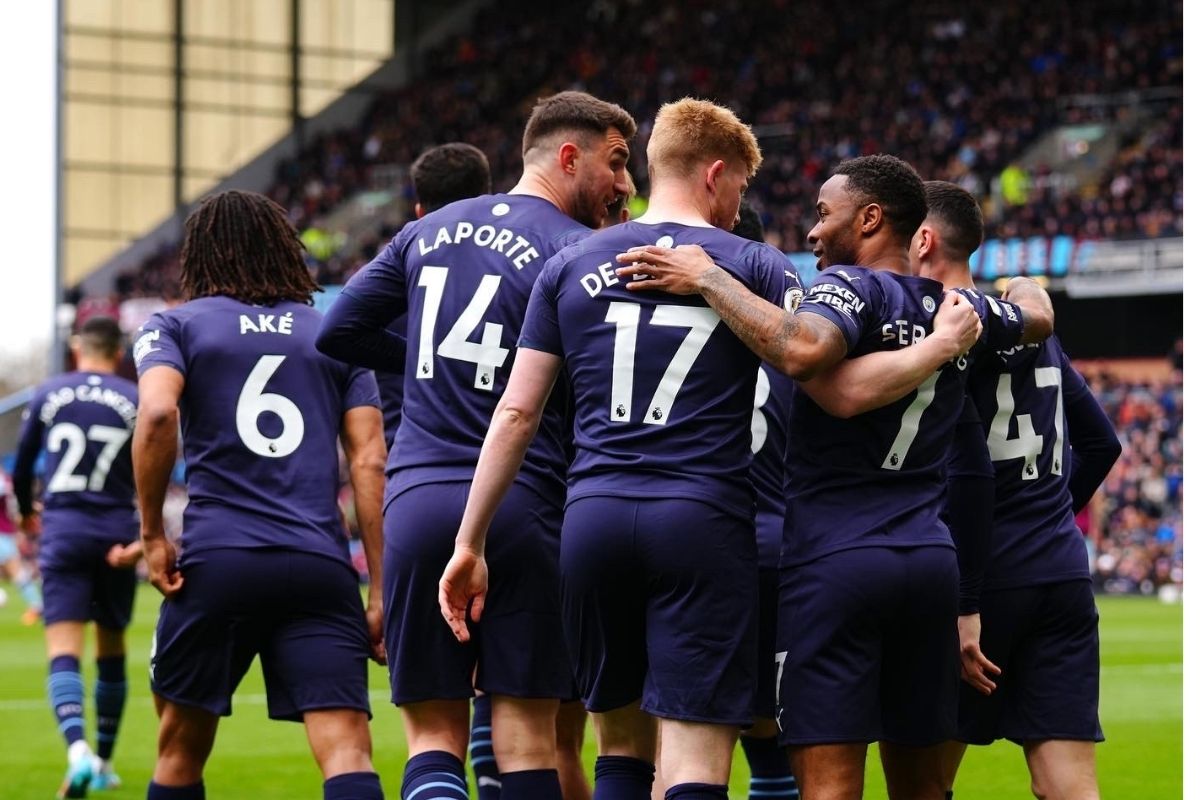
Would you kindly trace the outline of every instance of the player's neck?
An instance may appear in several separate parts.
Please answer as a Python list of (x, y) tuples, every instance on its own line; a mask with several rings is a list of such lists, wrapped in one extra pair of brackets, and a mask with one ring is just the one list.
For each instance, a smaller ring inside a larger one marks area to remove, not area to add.
[[(975, 288), (969, 265), (965, 262), (944, 262), (934, 266), (928, 273), (930, 277), (942, 283), (946, 289), (953, 289), (960, 288), (971, 289)], [(923, 269), (921, 274), (926, 274)]]
[(698, 198), (695, 189), (691, 185), (667, 179), (654, 186), (649, 197), (646, 212), (636, 221), (645, 224), (674, 223), (702, 227), (714, 227), (709, 215), (708, 205)]
[(910, 276), (914, 273), (907, 252), (899, 251), (883, 251), (885, 252), (860, 254), (860, 258), (855, 265), (867, 268), (874, 271), (889, 272), (904, 276)]
[(516, 185), (507, 193), (511, 195), (524, 195), (538, 197), (551, 203), (563, 213), (568, 213), (568, 194), (565, 189), (552, 180), (537, 166), (529, 165), (525, 169)]
[(919, 274), (942, 283), (946, 289), (954, 289), (958, 288), (975, 289), (969, 265), (966, 261), (953, 260), (937, 256), (918, 258)]
[(78, 356), (77, 361), (76, 370), (82, 372), (88, 372), (104, 374), (113, 374), (116, 370), (116, 364), (109, 360), (85, 356)]

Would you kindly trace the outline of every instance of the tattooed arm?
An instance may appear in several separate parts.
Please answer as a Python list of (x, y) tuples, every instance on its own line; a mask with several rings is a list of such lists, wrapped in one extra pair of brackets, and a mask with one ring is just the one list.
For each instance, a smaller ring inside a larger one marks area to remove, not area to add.
[(691, 244), (670, 249), (653, 246), (636, 248), (617, 257), (625, 266), (617, 270), (617, 276), (633, 278), (627, 287), (632, 291), (663, 291), (675, 294), (699, 294), (748, 348), (765, 361), (796, 380), (807, 380), (818, 375), (843, 359), (847, 351), (846, 340), (835, 325), (813, 314), (793, 315), (750, 291), (727, 272), (714, 264), (702, 248)]

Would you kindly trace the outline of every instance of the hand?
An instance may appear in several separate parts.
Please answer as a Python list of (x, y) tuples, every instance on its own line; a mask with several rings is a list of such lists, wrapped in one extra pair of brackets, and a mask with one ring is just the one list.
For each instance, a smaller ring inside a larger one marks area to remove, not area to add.
[(35, 510), (28, 514), (21, 515), (19, 522), (19, 527), (20, 531), (31, 538), (40, 536), (42, 532), (41, 513)]
[(471, 621), (479, 622), (483, 611), (488, 581), (488, 573), (485, 559), (482, 555), (464, 547), (456, 546), (454, 553), (447, 565), (439, 584), (439, 603), (443, 616), (458, 641), (467, 642), (471, 638), (465, 621), (469, 610)]
[(143, 550), (146, 559), (150, 583), (168, 599), (176, 595), (183, 588), (184, 578), (176, 566), (176, 549), (163, 533), (149, 537), (143, 536)]
[(682, 245), (677, 248), (667, 248), (656, 246), (644, 246), (631, 248), (626, 252), (617, 255), (617, 261), (626, 265), (615, 270), (618, 276), (631, 278), (627, 288), (633, 291), (657, 290), (679, 295), (697, 294), (701, 292), (704, 276), (712, 270), (720, 270), (701, 247), (694, 245)]
[(387, 657), (384, 642), (384, 619), (382, 599), (370, 592), (366, 612), (366, 617), (370, 647), (370, 658), (380, 665), (387, 665)]
[(996, 689), (996, 683), (988, 676), (988, 672), (997, 677), (1002, 671), (984, 656), (980, 648), (981, 623), (979, 613), (959, 616), (958, 624), (960, 647), (961, 675), (962, 679), (982, 694), (989, 695)]
[(142, 555), (143, 550), (141, 540), (125, 545), (115, 544), (106, 553), (105, 561), (109, 566), (119, 569), (128, 569), (134, 567)]
[(982, 332), (982, 323), (978, 314), (969, 300), (957, 291), (949, 291), (944, 296), (943, 301), (934, 318), (934, 336), (945, 339), (948, 348), (952, 348), (951, 358), (967, 351), (975, 344)]
[(1002, 300), (1010, 301), (1010, 295), (1015, 293), (1020, 294), (1022, 290), (1031, 291), (1037, 293), (1044, 293), (1045, 291), (1037, 281), (1027, 276), (1016, 276), (1009, 279), (1001, 296)]

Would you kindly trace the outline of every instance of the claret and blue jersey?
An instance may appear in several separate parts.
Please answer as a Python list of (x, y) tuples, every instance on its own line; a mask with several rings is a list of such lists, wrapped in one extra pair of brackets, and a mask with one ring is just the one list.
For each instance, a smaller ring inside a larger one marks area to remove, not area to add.
[[(828, 415), (802, 391), (795, 392), (787, 455), (789, 467), (788, 510), (781, 564), (801, 564), (840, 550), (866, 546), (904, 546), (953, 543), (939, 516), (948, 451), (962, 407), (969, 365), (983, 351), (1014, 347), (1024, 332), (1023, 318), (1018, 307), (969, 290), (962, 290), (983, 321), (983, 335), (968, 355), (947, 363), (911, 393), (897, 402), (846, 420)], [(846, 339), (848, 357), (906, 347), (929, 335), (944, 293), (941, 282), (855, 267), (833, 267), (819, 274), (798, 312), (816, 314), (836, 325)]]
[(800, 291), (788, 259), (773, 247), (749, 241), (719, 229), (668, 223), (649, 225), (631, 222), (601, 231), (550, 260), (533, 290), (519, 345), (563, 357), (575, 404), (574, 443), (577, 452), (569, 473), (568, 501), (584, 496), (675, 497), (700, 500), (749, 519), (754, 513), (754, 495), (748, 475), (752, 451), (752, 425), (760, 363), (700, 297), (631, 292), (615, 275), (616, 255), (636, 245), (698, 245), (754, 293), (783, 306), (789, 286), (796, 301)]
[(337, 442), (345, 412), (359, 406), (378, 406), (378, 392), (371, 372), (335, 361), (316, 352), (314, 341), (322, 316), (313, 307), (291, 301), (256, 307), (222, 295), (198, 299), (152, 316), (139, 331), (133, 350), (139, 374), (162, 365), (179, 371), (185, 380), (180, 406), (189, 499), (184, 517), (183, 559), (200, 550), (230, 547), (286, 547), (346, 560), (349, 548), (336, 500), (339, 468)]
[[(388, 499), (417, 484), (471, 479), (495, 407), (507, 383), (528, 298), (547, 259), (564, 247), (592, 233), (542, 197), (496, 194), (457, 201), (405, 226), (377, 257), (352, 278), (328, 313), (318, 344), (324, 352), (346, 361), (381, 370), (404, 364), (403, 419), (390, 450)], [(562, 403), (549, 403), (540, 432), (534, 439), (517, 480), (542, 494), (549, 502), (561, 502), (565, 464)], [(407, 352), (399, 338), (383, 328), (407, 310)]]

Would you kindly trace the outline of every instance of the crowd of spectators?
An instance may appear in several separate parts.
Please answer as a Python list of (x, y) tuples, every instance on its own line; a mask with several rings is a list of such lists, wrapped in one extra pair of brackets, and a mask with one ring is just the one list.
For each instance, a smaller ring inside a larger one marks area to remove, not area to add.
[(1183, 166), (1182, 102), (1172, 102), (1167, 106), (1164, 119), (1144, 130), (1138, 129), (1124, 143), (1117, 156), (1101, 179), (1085, 190), (1064, 187), (1045, 173), (1028, 178), (1028, 191), (1023, 203), (1008, 206), (1003, 214), (989, 225), (988, 236), (994, 238), (1067, 235), (1079, 239), (1128, 239), (1182, 236), (1183, 202), (1182, 186)]
[[(499, 2), (480, 11), (469, 31), (428, 52), (419, 78), (404, 88), (381, 94), (360, 124), (317, 138), (299, 157), (282, 164), (269, 194), (287, 209), (297, 227), (324, 243), (339, 232), (323, 230), (326, 215), (369, 183), (373, 169), (408, 164), (429, 145), (459, 139), (479, 146), (490, 158), (498, 191), (508, 188), (520, 172), (520, 138), (527, 109), (537, 96), (577, 87), (622, 104), (641, 122), (633, 167), (639, 186), (648, 186), (642, 150), (659, 104), (689, 94), (725, 102), (757, 128), (766, 159), (748, 194), (762, 212), (770, 241), (786, 251), (804, 251), (816, 190), (838, 160), (863, 153), (890, 152), (906, 158), (926, 177), (957, 181), (977, 194), (993, 218), (992, 235), (1068, 234), (1087, 238), (1176, 234), (1181, 224), (1181, 101), (1176, 101), (1156, 133), (1131, 142), (1100, 186), (1059, 191), (1034, 184), (1027, 202), (1016, 205), (990, 203), (990, 182), (1040, 134), (1059, 124), (1103, 121), (1128, 111), (1107, 103), (1059, 105), (1066, 95), (1108, 96), (1131, 90), (1182, 87), (1182, 6), (1179, 0), (1102, 0), (1086, 4), (1016, 0), (985, 4), (910, 4), (892, 0), (796, 7), (783, 0), (759, 3), (622, 0), (529, 0), (518, 14)], [(170, 297), (177, 291), (178, 255), (168, 248), (119, 281), (119, 295)], [(388, 232), (318, 254), (312, 264), (321, 282), (340, 283), (372, 255)]]
[(1086, 528), (1094, 549), (1094, 572), (1097, 588), (1106, 592), (1151, 594), (1163, 585), (1182, 583), (1182, 429), (1183, 425), (1182, 368), (1173, 368), (1168, 377), (1149, 380), (1125, 380), (1108, 370), (1098, 370), (1087, 376), (1094, 393), (1114, 423), (1124, 450), (1089, 509), (1081, 515), (1081, 525)]

